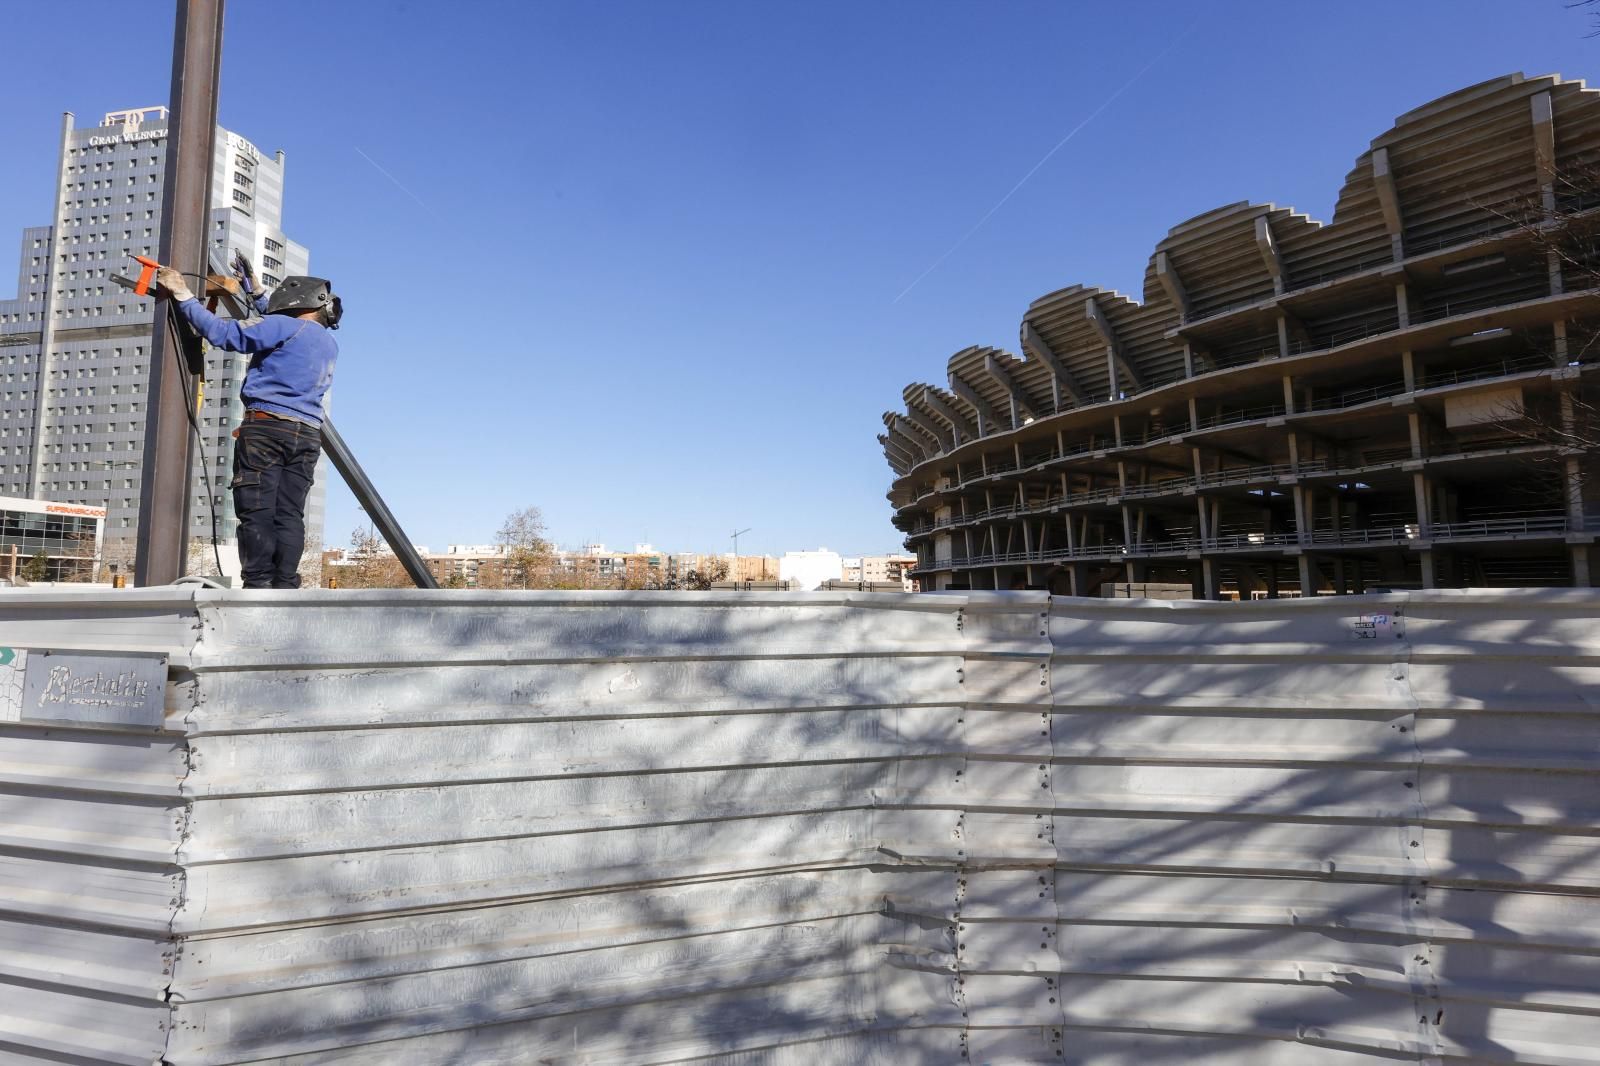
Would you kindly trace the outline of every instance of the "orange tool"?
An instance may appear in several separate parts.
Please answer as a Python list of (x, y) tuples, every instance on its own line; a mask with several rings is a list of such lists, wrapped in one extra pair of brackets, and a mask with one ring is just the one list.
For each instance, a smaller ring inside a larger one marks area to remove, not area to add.
[(142, 267), (140, 275), (134, 286), (135, 295), (143, 296), (148, 294), (151, 281), (160, 265), (156, 260), (141, 256), (132, 256)]

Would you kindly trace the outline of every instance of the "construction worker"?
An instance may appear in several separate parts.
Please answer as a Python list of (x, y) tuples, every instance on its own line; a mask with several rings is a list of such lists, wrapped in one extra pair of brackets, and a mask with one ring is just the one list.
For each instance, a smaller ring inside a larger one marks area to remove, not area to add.
[(157, 283), (192, 327), (212, 346), (251, 356), (241, 390), (245, 408), (244, 421), (237, 431), (231, 484), (238, 523), (238, 541), (244, 588), (292, 589), (300, 587), (299, 564), (304, 548), (304, 508), (320, 452), (324, 396), (330, 386), (338, 349), (330, 331), (338, 327), (343, 306), (326, 279), (300, 276), (286, 277), (267, 298), (245, 291), (264, 318), (250, 325), (214, 315), (190, 292), (180, 271), (163, 265), (157, 272)]

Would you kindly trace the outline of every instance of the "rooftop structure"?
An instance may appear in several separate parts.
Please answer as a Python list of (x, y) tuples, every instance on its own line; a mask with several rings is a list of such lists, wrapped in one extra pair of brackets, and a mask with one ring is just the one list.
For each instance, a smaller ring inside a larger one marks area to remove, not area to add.
[(1522, 415), (1554, 424), (1595, 384), (1600, 356), (1580, 339), (1600, 332), (1593, 282), (1550, 255), (1520, 211), (1528, 205), (1547, 220), (1583, 218), (1600, 204), (1563, 175), (1594, 172), (1600, 153), (1600, 95), (1563, 78), (1511, 75), (1461, 90), (1403, 115), (1355, 161), (1328, 226), (1274, 204), (1233, 203), (1173, 227), (1148, 261), (1143, 303), (1090, 285), (1071, 285), (1033, 301), (1020, 322), (1020, 357), (993, 347), (970, 346), (950, 357), (946, 385), (910, 384), (880, 439), (896, 478), (889, 496), (925, 589), (1038, 587), (1084, 596), (1106, 581), (1188, 583), (1199, 597), (1355, 592), (1378, 586), (1590, 585), (1600, 496), (1583, 475), (1593, 460), (1519, 432)]

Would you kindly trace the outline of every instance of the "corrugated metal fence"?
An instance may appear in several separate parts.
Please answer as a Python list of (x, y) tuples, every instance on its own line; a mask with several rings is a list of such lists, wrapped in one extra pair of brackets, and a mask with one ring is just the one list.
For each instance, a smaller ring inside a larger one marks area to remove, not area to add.
[(1069, 1063), (1109, 1066), (1600, 1061), (1599, 595), (1591, 592), (1425, 593), (1243, 605), (1057, 600), (1038, 595), (329, 593), (253, 594), (167, 591), (97, 597), (8, 594), (0, 602), (0, 646), (165, 655), (171, 668), (162, 728), (37, 718), (0, 724), (0, 1061), (452, 1063)]

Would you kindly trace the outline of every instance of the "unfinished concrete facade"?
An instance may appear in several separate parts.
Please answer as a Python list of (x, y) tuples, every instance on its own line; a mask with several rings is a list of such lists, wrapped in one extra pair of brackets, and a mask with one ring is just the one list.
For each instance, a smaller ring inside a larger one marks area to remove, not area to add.
[(1584, 219), (1597, 203), (1563, 175), (1594, 172), (1600, 153), (1600, 95), (1563, 78), (1510, 76), (1459, 91), (1405, 114), (1355, 162), (1328, 226), (1273, 204), (1233, 203), (1174, 227), (1149, 260), (1143, 301), (1076, 284), (1033, 301), (1020, 324), (1021, 358), (993, 347), (967, 347), (948, 360), (948, 387), (913, 383), (879, 439), (897, 476), (889, 495), (925, 589), (1045, 587), (1058, 593), (1091, 594), (1105, 581), (1185, 583), (1203, 597), (1358, 592), (1376, 587), (1591, 585), (1598, 493), (1584, 485), (1591, 456), (1529, 431), (1528, 424), (1559, 425), (1598, 388), (1600, 316), (1592, 280), (1539, 241), (1540, 219)]

